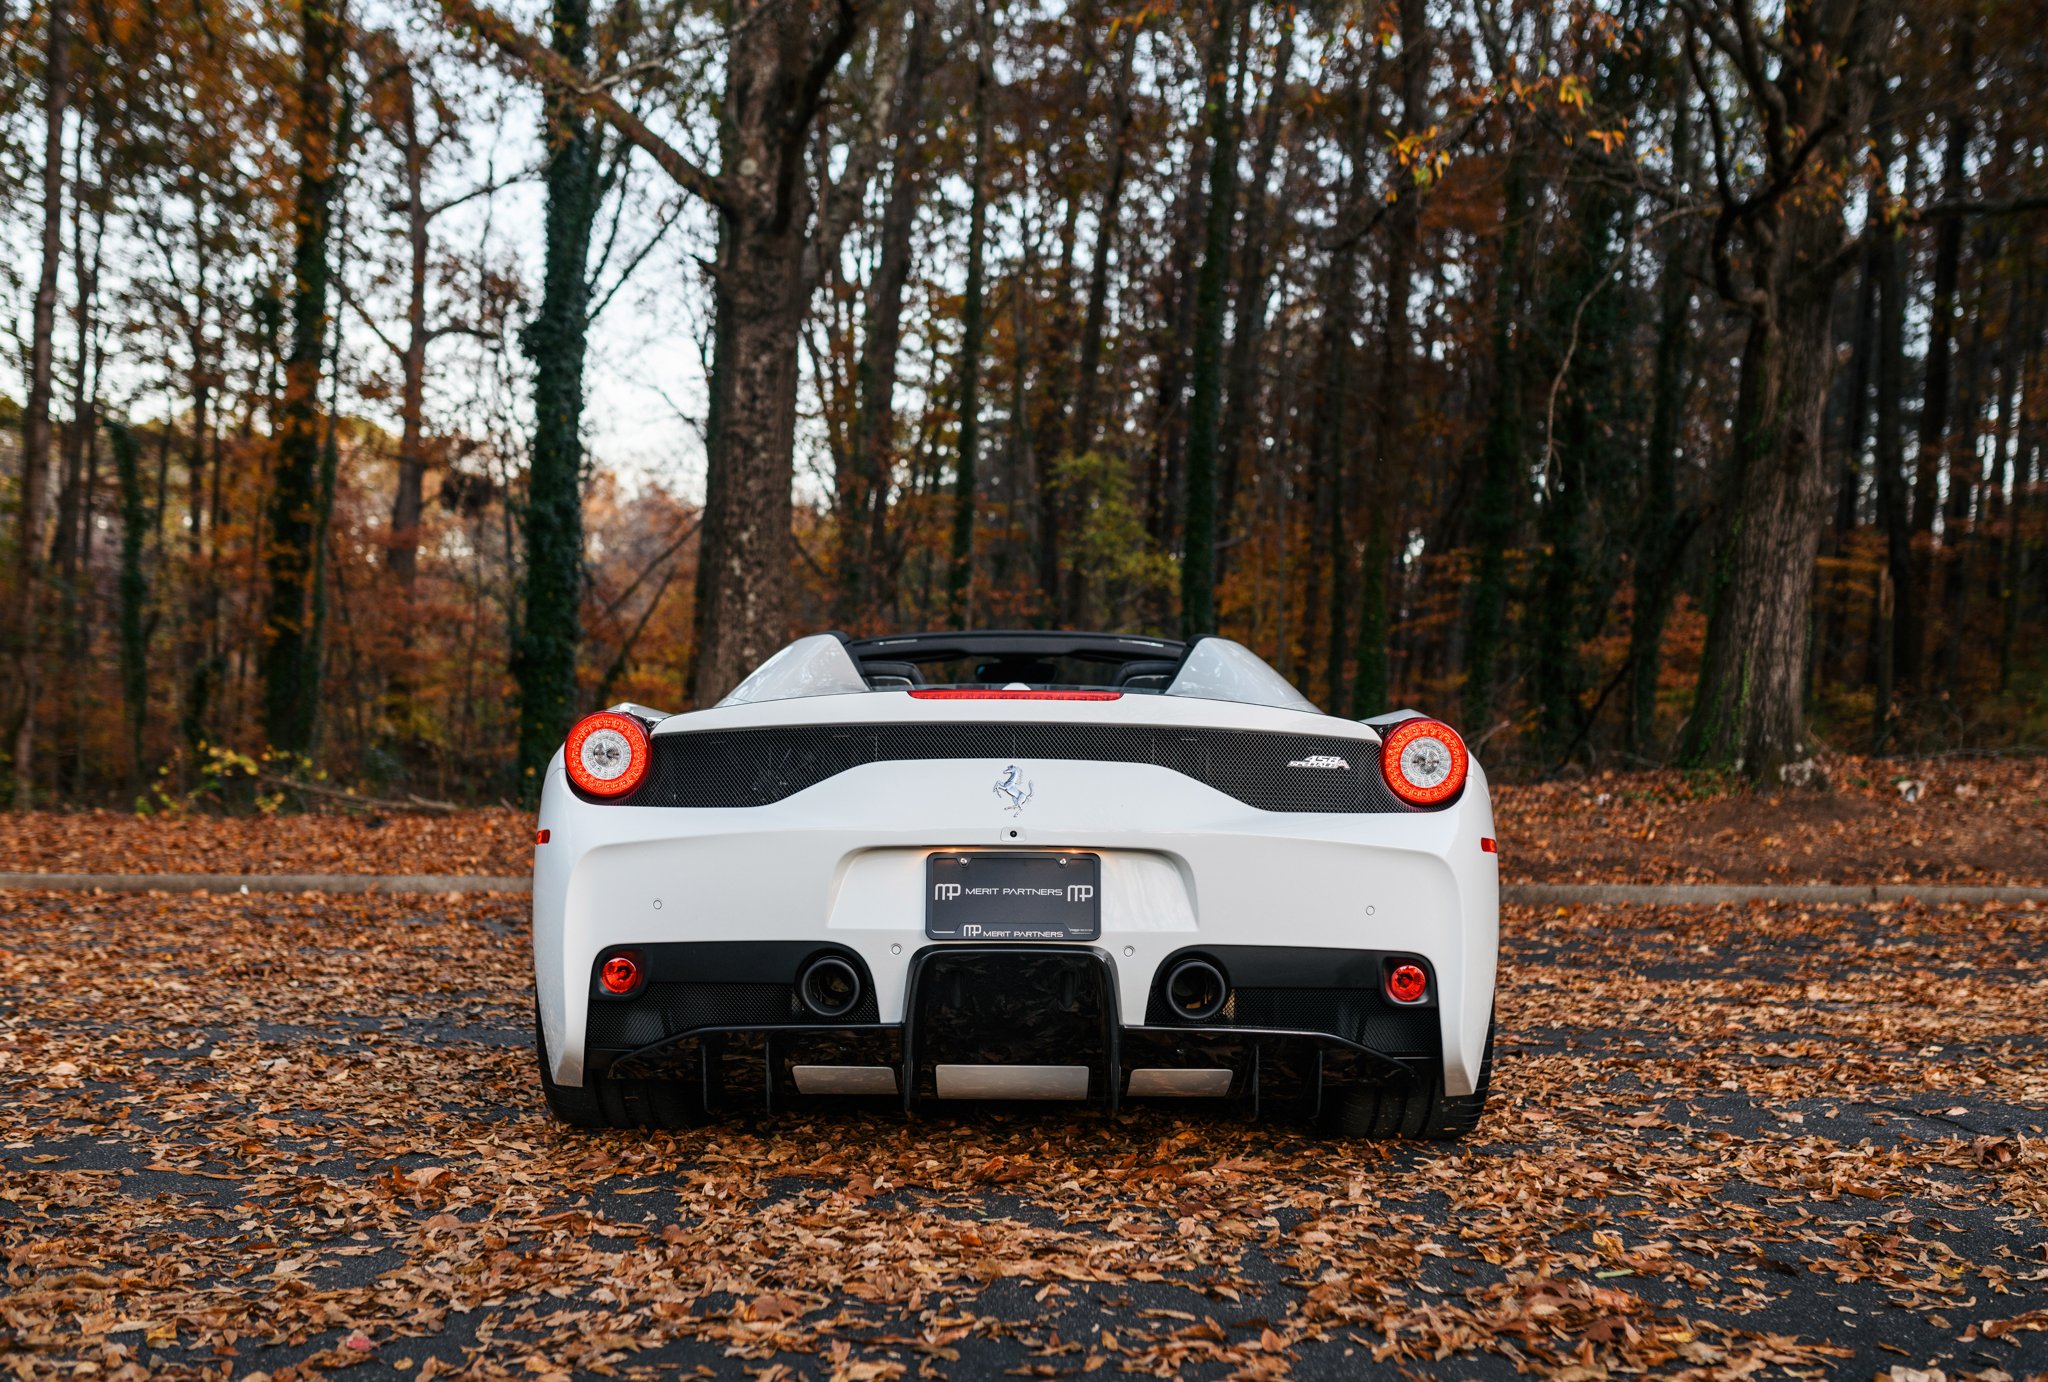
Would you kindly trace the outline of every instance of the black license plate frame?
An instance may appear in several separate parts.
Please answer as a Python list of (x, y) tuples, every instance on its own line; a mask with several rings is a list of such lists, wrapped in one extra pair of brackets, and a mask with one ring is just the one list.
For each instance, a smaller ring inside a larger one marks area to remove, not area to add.
[(948, 850), (928, 855), (925, 873), (925, 935), (930, 940), (1026, 943), (1080, 943), (1101, 938), (1101, 856), (1087, 851), (1031, 850)]

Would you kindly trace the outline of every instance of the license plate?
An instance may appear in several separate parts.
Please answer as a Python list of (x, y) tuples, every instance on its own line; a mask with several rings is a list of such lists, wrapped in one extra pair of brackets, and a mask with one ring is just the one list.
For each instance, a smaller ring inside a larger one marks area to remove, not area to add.
[(926, 936), (936, 940), (1027, 941), (1093, 941), (1100, 936), (1100, 856), (1072, 852), (1001, 851), (941, 853), (928, 856), (926, 894)]

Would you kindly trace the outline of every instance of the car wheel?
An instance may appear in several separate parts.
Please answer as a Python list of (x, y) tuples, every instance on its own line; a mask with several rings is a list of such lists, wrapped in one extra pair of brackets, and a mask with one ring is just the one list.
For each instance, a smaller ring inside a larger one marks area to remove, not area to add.
[(678, 1129), (695, 1126), (703, 1121), (702, 1101), (695, 1087), (684, 1082), (647, 1079), (612, 1080), (591, 1075), (582, 1087), (561, 1086), (552, 1079), (551, 1063), (537, 1009), (535, 1016), (535, 1048), (542, 1090), (548, 1110), (556, 1120), (576, 1128), (645, 1128)]
[(1337, 1136), (1378, 1140), (1395, 1138), (1456, 1141), (1475, 1129), (1483, 1113), (1490, 1086), (1494, 1044), (1494, 1025), (1491, 1017), (1476, 1088), (1470, 1095), (1446, 1095), (1440, 1070), (1423, 1082), (1382, 1086), (1349, 1087), (1325, 1091), (1323, 1117), (1325, 1130)]

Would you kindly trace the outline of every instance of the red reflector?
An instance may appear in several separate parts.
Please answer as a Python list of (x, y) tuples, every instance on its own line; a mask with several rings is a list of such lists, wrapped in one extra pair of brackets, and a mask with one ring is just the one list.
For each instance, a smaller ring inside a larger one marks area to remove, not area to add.
[(1123, 693), (1112, 691), (1015, 690), (995, 689), (921, 689), (908, 692), (913, 698), (935, 700), (953, 699), (970, 700), (1023, 699), (1081, 701), (1115, 701)]
[(1493, 837), (1482, 837), (1480, 843), (1482, 852), (1493, 854), (1498, 852), (1497, 840)]
[(632, 992), (639, 984), (641, 975), (637, 961), (631, 955), (621, 954), (608, 959), (601, 968), (600, 981), (606, 991), (616, 995), (623, 995)]
[(1412, 964), (1400, 964), (1391, 969), (1387, 977), (1387, 993), (1398, 1003), (1416, 1003), (1425, 996), (1427, 988), (1427, 976), (1420, 967)]
[(551, 832), (547, 829), (543, 828), (536, 831), (536, 845), (543, 845), (548, 843), (551, 837)]

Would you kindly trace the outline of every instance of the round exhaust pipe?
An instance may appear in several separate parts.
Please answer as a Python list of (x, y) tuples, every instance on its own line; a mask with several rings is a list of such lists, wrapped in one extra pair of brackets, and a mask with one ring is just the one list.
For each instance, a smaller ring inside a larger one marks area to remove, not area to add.
[(1190, 958), (1179, 962), (1169, 971), (1165, 983), (1166, 996), (1177, 1016), (1185, 1020), (1197, 1022), (1213, 1019), (1224, 1009), (1229, 997), (1229, 987), (1223, 972), (1214, 964), (1204, 959)]
[(819, 1018), (834, 1019), (847, 1016), (861, 1000), (863, 989), (860, 973), (851, 962), (841, 956), (828, 954), (812, 960), (799, 973), (796, 986), (799, 999), (809, 1013)]

